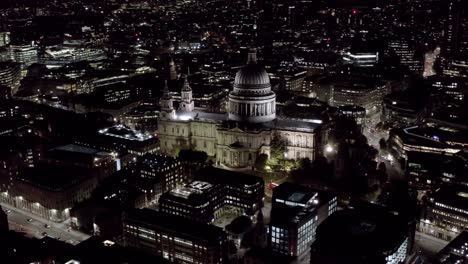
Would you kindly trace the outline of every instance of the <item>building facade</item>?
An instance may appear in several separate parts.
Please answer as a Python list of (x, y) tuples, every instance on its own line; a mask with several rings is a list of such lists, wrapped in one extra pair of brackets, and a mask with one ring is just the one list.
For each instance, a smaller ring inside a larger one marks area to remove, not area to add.
[(468, 192), (466, 188), (446, 187), (442, 187), (435, 192), (429, 199), (425, 209), (422, 214), (418, 227), (419, 231), (429, 235), (437, 237), (444, 240), (450, 241), (462, 232), (468, 229)]

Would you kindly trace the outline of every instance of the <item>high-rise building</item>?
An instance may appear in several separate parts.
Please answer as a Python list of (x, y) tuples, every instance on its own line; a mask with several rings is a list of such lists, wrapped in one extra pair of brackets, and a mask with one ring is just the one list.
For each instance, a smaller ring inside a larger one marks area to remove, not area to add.
[(422, 74), (423, 70), (423, 56), (418, 57), (417, 52), (414, 47), (410, 45), (409, 41), (399, 39), (389, 40), (387, 48), (389, 53), (394, 53), (399, 59), (401, 64), (408, 67), (411, 72), (418, 74)]
[(314, 190), (304, 186), (288, 183), (284, 183), (273, 190), (271, 218), (269, 226), (269, 234), (268, 241), (273, 251), (277, 252), (284, 255), (299, 257), (300, 258), (307, 254), (310, 246), (315, 239), (315, 232), (318, 225), (330, 215), (337, 210), (337, 199), (335, 195), (327, 192)]
[(452, 58), (456, 56), (460, 51), (461, 34), (462, 34), (461, 17), (463, 9), (462, 0), (448, 0), (448, 14), (445, 27), (446, 46), (445, 48), (446, 52), (446, 56), (452, 57)]

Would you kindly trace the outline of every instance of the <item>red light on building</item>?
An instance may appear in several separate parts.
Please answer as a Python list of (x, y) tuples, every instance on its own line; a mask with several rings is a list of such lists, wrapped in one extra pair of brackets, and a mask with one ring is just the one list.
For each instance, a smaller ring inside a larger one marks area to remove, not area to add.
[(355, 9), (352, 10), (352, 15), (355, 15), (359, 12)]

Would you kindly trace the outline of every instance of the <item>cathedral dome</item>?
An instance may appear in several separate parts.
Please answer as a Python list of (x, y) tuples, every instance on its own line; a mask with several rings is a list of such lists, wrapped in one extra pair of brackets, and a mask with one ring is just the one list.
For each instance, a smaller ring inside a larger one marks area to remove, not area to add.
[(234, 83), (235, 87), (249, 86), (249, 88), (255, 88), (256, 85), (258, 88), (262, 88), (266, 85), (270, 85), (270, 79), (268, 74), (263, 67), (257, 64), (252, 63), (248, 64), (238, 71), (235, 78)]
[(255, 50), (251, 50), (249, 53), (248, 62), (243, 68), (239, 70), (235, 77), (233, 90), (229, 93), (229, 106), (228, 104), (229, 119), (236, 121), (240, 121), (252, 123), (260, 123), (274, 120), (276, 115), (276, 108), (275, 103), (276, 95), (271, 89), (270, 79), (268, 74), (263, 67), (257, 64)]

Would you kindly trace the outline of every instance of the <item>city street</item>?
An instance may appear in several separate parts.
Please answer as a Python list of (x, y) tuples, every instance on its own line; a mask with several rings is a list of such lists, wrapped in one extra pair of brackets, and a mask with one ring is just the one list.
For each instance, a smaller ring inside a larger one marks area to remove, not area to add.
[(3, 210), (8, 214), (9, 229), (19, 232), (23, 232), (30, 237), (41, 238), (47, 236), (65, 241), (71, 244), (76, 244), (90, 237), (89, 235), (70, 229), (68, 223), (57, 223), (51, 222), (19, 209), (11, 206), (7, 204), (1, 203)]
[(448, 244), (448, 242), (428, 235), (418, 232), (416, 232), (415, 239), (415, 243), (417, 247), (416, 250), (420, 250), (420, 255), (424, 263), (432, 263), (433, 257), (442, 249)]
[[(394, 157), (388, 155), (380, 150), (379, 142), (382, 138), (386, 140), (388, 139), (388, 133), (389, 132), (375, 129), (375, 127), (380, 121), (380, 114), (374, 114), (369, 117), (367, 117), (367, 121), (363, 128), (363, 132), (364, 136), (368, 139), (368, 144), (379, 150), (379, 154), (377, 158), (377, 162), (384, 162), (386, 166), (388, 175), (390, 180), (399, 180), (403, 179), (404, 174), (399, 165), (394, 159)], [(385, 154), (384, 156), (381, 154)]]

